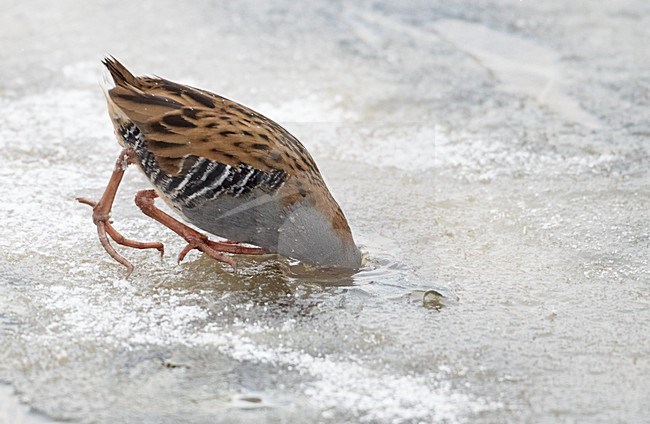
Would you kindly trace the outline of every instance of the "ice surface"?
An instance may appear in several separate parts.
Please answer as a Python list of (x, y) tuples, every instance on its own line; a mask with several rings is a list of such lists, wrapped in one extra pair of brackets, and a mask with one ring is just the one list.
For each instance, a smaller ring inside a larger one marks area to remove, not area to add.
[[(0, 291), (0, 383), (0, 420), (102, 422), (641, 422), (649, 415), (650, 365), (648, 274), (650, 188), (648, 174), (649, 92), (648, 4), (636, 0), (595, 6), (562, 2), (274, 2), (196, 2), (182, 7), (167, 1), (93, 3), (28, 1), (6, 6), (0, 19)], [(140, 240), (162, 241), (168, 251), (161, 262), (156, 253), (120, 249), (137, 267), (131, 279), (100, 248), (87, 206), (74, 202), (75, 196), (100, 197), (118, 153), (101, 90), (101, 57), (112, 53), (137, 73), (155, 74), (212, 90), (252, 107), (285, 125), (313, 154), (368, 257), (368, 265), (354, 277), (320, 273), (277, 258), (241, 259), (238, 275), (193, 252), (180, 266), (173, 259), (183, 246), (179, 239), (137, 212), (132, 195), (148, 183), (134, 170), (128, 170), (112, 215), (120, 232)], [(432, 288), (445, 296), (434, 305), (422, 298)]]
[(577, 102), (561, 89), (560, 84), (563, 78), (558, 54), (552, 50), (543, 47), (523, 38), (493, 30), (484, 26), (457, 20), (441, 20), (434, 25), (437, 31), (460, 49), (467, 52), (490, 71), (502, 82), (506, 90), (530, 96), (570, 120), (592, 128), (602, 128), (597, 120), (584, 111)]

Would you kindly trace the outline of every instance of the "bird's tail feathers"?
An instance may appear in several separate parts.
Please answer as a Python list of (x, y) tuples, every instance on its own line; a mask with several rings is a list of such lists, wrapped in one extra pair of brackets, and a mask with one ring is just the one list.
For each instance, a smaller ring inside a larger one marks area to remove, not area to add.
[(110, 55), (104, 58), (103, 63), (108, 70), (116, 86), (121, 86), (126, 87), (130, 86), (137, 87), (138, 85), (136, 77), (121, 63), (114, 57)]

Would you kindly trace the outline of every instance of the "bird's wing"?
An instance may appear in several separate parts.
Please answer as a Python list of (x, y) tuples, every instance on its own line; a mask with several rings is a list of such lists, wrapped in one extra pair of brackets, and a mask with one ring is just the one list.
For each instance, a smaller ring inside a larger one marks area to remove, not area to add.
[(112, 108), (120, 110), (113, 118), (123, 115), (136, 124), (143, 133), (149, 150), (153, 153), (162, 168), (174, 175), (181, 171), (181, 159), (189, 155), (205, 158), (232, 166), (246, 165), (267, 172), (278, 169), (289, 175), (311, 170), (320, 177), (313, 159), (299, 141), (278, 124), (247, 107), (212, 93), (159, 78), (135, 77), (115, 59), (106, 59), (105, 63), (117, 85), (108, 91), (108, 98)]

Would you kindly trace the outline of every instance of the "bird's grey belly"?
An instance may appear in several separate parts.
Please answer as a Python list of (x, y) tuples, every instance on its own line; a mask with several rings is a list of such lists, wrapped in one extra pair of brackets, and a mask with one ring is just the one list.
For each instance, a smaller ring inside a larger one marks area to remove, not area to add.
[(281, 205), (276, 196), (269, 195), (260, 190), (248, 196), (237, 197), (226, 195), (206, 202), (199, 206), (192, 208), (181, 206), (180, 211), (187, 220), (203, 230), (215, 235), (236, 241), (248, 243), (263, 247), (272, 252), (277, 252), (279, 230), (285, 219)]
[(307, 201), (297, 202), (290, 208), (283, 208), (280, 196), (265, 194), (261, 190), (244, 197), (222, 196), (195, 208), (180, 207), (180, 211), (190, 223), (212, 234), (232, 240), (253, 244), (274, 253), (300, 260), (311, 264), (354, 269), (358, 268), (361, 261), (361, 254), (355, 244), (347, 245), (335, 234), (329, 221)]

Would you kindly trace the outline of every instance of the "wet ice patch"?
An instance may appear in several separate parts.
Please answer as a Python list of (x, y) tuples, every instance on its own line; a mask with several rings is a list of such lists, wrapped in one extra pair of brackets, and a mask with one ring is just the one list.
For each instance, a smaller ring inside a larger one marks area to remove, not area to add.
[(499, 32), (478, 24), (457, 20), (443, 20), (436, 23), (434, 27), (441, 35), (459, 48), (472, 56), (483, 66), (492, 72), (501, 82), (503, 87), (510, 92), (525, 94), (534, 98), (568, 120), (593, 128), (600, 128), (601, 124), (564, 91), (562, 69), (559, 56), (556, 52), (518, 36)]
[[(199, 304), (203, 296), (200, 292), (160, 289), (142, 296), (141, 282), (133, 284), (119, 278), (84, 286), (55, 285), (48, 287), (40, 285), (34, 290), (33, 300), (51, 319), (38, 334), (23, 334), (22, 338), (36, 350), (45, 349), (48, 359), (40, 362), (45, 367), (74, 361), (78, 346), (91, 345), (99, 340), (104, 348), (136, 350), (140, 347), (149, 350), (174, 346), (213, 350), (240, 363), (283, 369), (285, 373), (300, 375), (300, 383), (290, 391), (298, 393), (319, 410), (323, 418), (330, 420), (340, 417), (354, 417), (361, 422), (385, 422), (404, 423), (418, 421), (442, 421), (455, 422), (465, 416), (502, 407), (500, 403), (465, 394), (453, 389), (434, 371), (421, 374), (396, 373), (357, 358), (353, 354), (319, 355), (281, 343), (283, 337), (295, 331), (296, 321), (290, 318), (277, 327), (239, 321), (235, 326), (225, 327), (223, 323), (211, 321), (207, 306)], [(278, 402), (267, 398), (269, 393), (251, 393), (233, 394), (228, 402), (216, 401), (215, 407), (246, 409), (272, 408), (292, 402), (290, 397)]]

